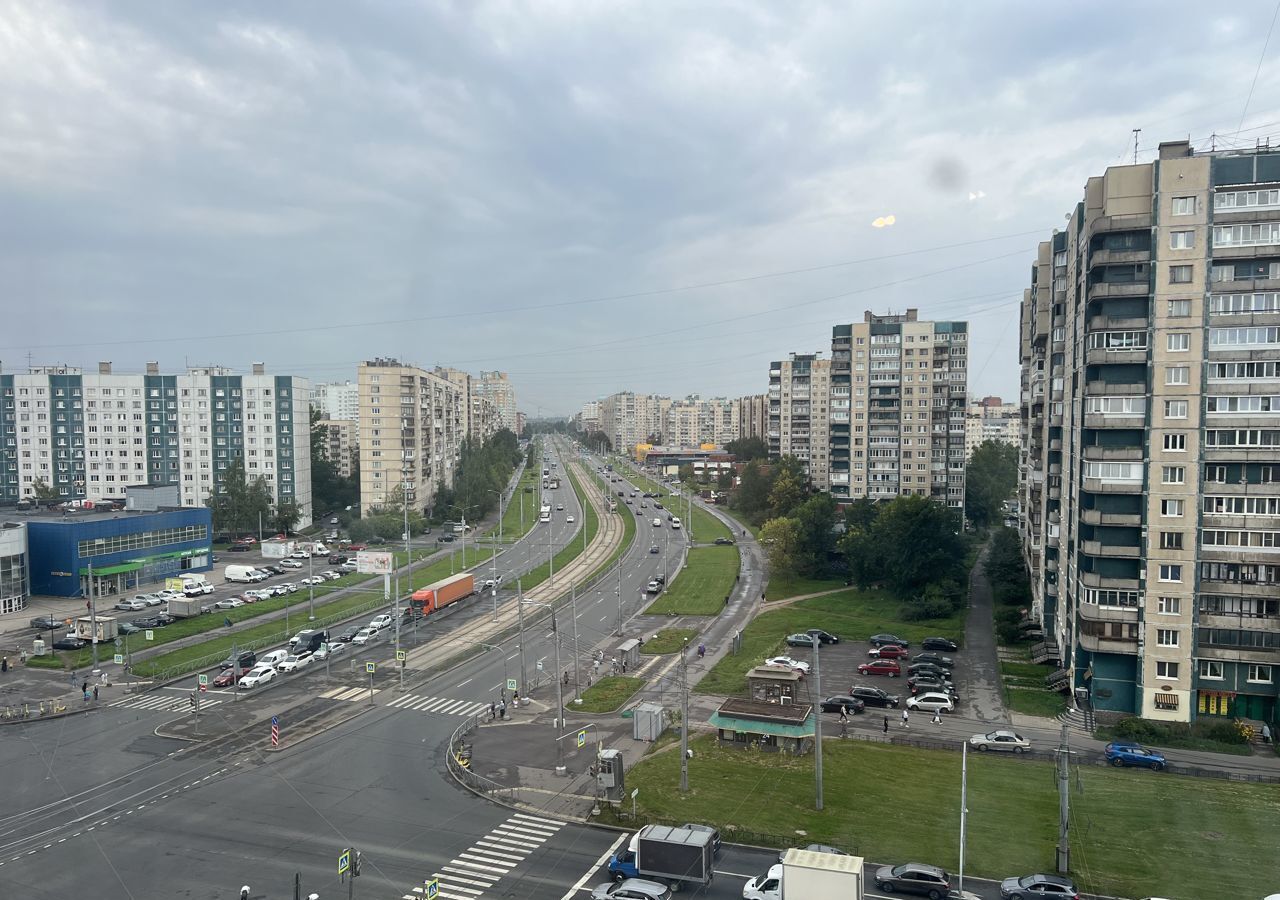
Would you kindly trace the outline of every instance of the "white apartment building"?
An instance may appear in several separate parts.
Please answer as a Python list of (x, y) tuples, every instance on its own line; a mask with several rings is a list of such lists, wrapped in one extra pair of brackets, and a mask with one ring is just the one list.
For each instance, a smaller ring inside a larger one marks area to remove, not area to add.
[(478, 381), (473, 384), (473, 391), (485, 399), (492, 405), (495, 424), (494, 430), (505, 428), (519, 435), (518, 428), (515, 390), (506, 373), (498, 371), (481, 371)]
[(254, 363), (249, 374), (236, 374), (226, 367), (193, 368), (181, 375), (161, 374), (157, 363), (148, 363), (143, 374), (114, 373), (110, 362), (102, 362), (95, 374), (68, 367), (33, 367), (26, 372), (0, 375), (0, 502), (14, 502), (34, 494), (35, 481), (40, 480), (68, 499), (124, 499), (128, 484), (177, 484), (183, 506), (201, 506), (219, 487), (223, 472), (233, 460), (242, 459), (248, 479), (261, 477), (271, 489), (274, 501), (293, 500), (303, 510), (302, 525), (312, 520), (309, 412), (310, 385), (305, 379), (267, 374), (262, 363)]
[(796, 457), (803, 465), (813, 487), (820, 490), (828, 490), (830, 482), (829, 433), (829, 411), (831, 383), (831, 360), (820, 358), (820, 354), (792, 354), (789, 359), (771, 362), (769, 367), (768, 422), (766, 439), (772, 459), (790, 455)]
[(324, 432), (325, 438), (321, 445), (320, 451), (326, 460), (333, 463), (339, 476), (346, 478), (351, 476), (353, 469), (353, 463), (359, 463), (359, 431), (358, 422), (353, 419), (321, 419), (316, 423)]
[(999, 397), (989, 397), (979, 401), (971, 402), (966, 410), (965, 427), (965, 450), (966, 460), (972, 457), (974, 450), (987, 440), (1019, 447), (1021, 441), (1021, 414), (1019, 404), (1001, 402)]
[(331, 420), (356, 420), (359, 412), (359, 398), (358, 385), (349, 381), (339, 383), (314, 384), (310, 392), (310, 405), (320, 411), (323, 418)]
[(600, 430), (609, 437), (615, 451), (631, 455), (638, 444), (649, 443), (650, 436), (662, 436), (667, 423), (667, 415), (672, 403), (669, 398), (652, 395), (622, 392), (600, 399)]

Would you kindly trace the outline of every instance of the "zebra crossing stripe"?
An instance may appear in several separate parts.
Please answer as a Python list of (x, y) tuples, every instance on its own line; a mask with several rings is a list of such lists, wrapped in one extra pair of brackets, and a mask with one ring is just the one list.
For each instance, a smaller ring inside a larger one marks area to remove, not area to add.
[(531, 823), (540, 824), (551, 827), (556, 832), (562, 828), (564, 823), (556, 820), (533, 816), (521, 813), (516, 813), (507, 821), (518, 820), (527, 821)]

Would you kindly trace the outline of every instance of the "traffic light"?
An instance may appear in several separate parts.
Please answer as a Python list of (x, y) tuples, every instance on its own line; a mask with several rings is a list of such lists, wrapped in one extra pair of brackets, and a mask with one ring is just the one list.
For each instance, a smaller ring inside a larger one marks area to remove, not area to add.
[(192, 692), (189, 697), (189, 701), (190, 707), (193, 711), (198, 710), (198, 699), (196, 693)]
[(352, 873), (353, 877), (359, 876), (361, 873), (361, 851), (356, 850), (352, 862)]

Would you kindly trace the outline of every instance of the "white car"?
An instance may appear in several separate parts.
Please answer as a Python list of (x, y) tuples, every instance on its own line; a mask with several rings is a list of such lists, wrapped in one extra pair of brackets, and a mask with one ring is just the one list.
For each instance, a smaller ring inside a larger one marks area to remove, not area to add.
[(280, 649), (269, 652), (258, 659), (258, 665), (276, 667), (288, 658), (290, 654), (287, 650)]
[(296, 550), (290, 553), (290, 558), (294, 560), (302, 560), (311, 558), (311, 552), (304, 550)]
[(318, 585), (324, 583), (325, 579), (318, 575), (310, 576), (301, 579), (301, 583), (307, 585)]
[(327, 570), (321, 573), (321, 574), (324, 579), (332, 580), (336, 580), (342, 577), (341, 573), (331, 570)]
[(240, 679), (239, 684), (239, 689), (248, 689), (265, 684), (275, 678), (277, 672), (273, 667), (258, 665)]
[(953, 712), (955, 707), (955, 701), (946, 694), (934, 692), (927, 692), (908, 698), (907, 703), (907, 708), (913, 710)]
[(354, 560), (348, 560), (340, 565), (339, 568), (342, 572), (348, 573), (355, 572), (358, 567), (358, 563)]
[(661, 584), (656, 580), (652, 580), (647, 584), (646, 589), (647, 593), (651, 594), (655, 594), (660, 592), (662, 588)]
[(783, 666), (800, 672), (807, 675), (811, 667), (809, 663), (786, 656), (780, 656), (765, 660), (765, 665), (772, 665)]
[(280, 561), (279, 565), (284, 568), (294, 569), (298, 569), (302, 568), (302, 564), (297, 558), (288, 558)]
[(285, 582), (279, 586), (284, 589), (286, 593), (294, 593), (299, 590), (299, 586), (297, 583), (289, 582)]
[(681, 529), (681, 521), (678, 517), (672, 519), (671, 524), (671, 528), (677, 530)]
[(163, 599), (162, 600), (167, 601), (171, 599), (178, 599), (184, 596), (182, 592), (180, 591), (169, 589), (164, 589), (155, 593), (157, 596)]
[(969, 740), (970, 746), (980, 751), (995, 750), (1002, 750), (1025, 754), (1030, 748), (1030, 741), (1015, 732), (1005, 729), (1001, 729), (989, 733), (973, 735)]
[(213, 605), (215, 609), (222, 610), (226, 610), (238, 608), (245, 605), (243, 601), (235, 597), (217, 600)]
[(574, 515), (569, 515), (565, 518), (567, 523), (572, 524), (576, 521)]
[(393, 622), (392, 616), (388, 614), (380, 614), (374, 618), (369, 622), (368, 627), (376, 629), (382, 629), (391, 626)]
[(244, 592), (244, 596), (252, 598), (256, 600), (263, 600), (270, 599), (273, 595), (273, 591), (268, 589), (252, 589)]
[(345, 643), (338, 642), (322, 644), (311, 656), (311, 660), (320, 661), (337, 654), (344, 652), (347, 646)]
[(114, 607), (116, 610), (127, 611), (140, 611), (147, 608), (146, 602), (135, 598), (133, 599), (123, 599), (117, 602)]
[(556, 506), (557, 511), (563, 511), (564, 509), (564, 505), (562, 504), (557, 504), (557, 508)]
[(158, 606), (164, 603), (166, 599), (155, 593), (147, 593), (145, 594), (135, 595), (133, 599), (142, 601), (147, 606)]
[(278, 668), (280, 672), (287, 673), (296, 671), (310, 664), (311, 660), (311, 653), (305, 653), (303, 654), (290, 654), (279, 664)]
[(367, 627), (360, 630), (352, 639), (351, 643), (359, 645), (363, 645), (374, 639), (379, 634), (379, 629)]

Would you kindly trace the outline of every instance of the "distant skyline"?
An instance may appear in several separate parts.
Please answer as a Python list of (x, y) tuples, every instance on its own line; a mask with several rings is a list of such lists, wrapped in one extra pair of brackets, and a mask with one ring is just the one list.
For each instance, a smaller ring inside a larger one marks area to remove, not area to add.
[(1018, 397), (1018, 306), (1039, 242), (1062, 224), (1088, 177), (1134, 157), (1149, 162), (1159, 141), (1191, 138), (1196, 149), (1246, 147), (1280, 137), (1280, 38), (1261, 56), (1273, 5), (974, 3), (931, 10), (890, 3), (713, 1), (681, 6), (613, 0), (439, 3), (181, 2), (109, 6), (0, 0), (0, 310), (0, 368), (112, 361), (117, 371), (219, 365), (246, 372), (253, 361), (318, 382), (353, 380), (359, 361), (384, 356), (419, 365), (508, 371), (524, 413), (563, 416), (614, 391), (730, 397), (766, 391), (768, 362), (795, 352), (829, 352), (831, 326), (915, 306), (922, 318), (970, 321), (970, 393)]

